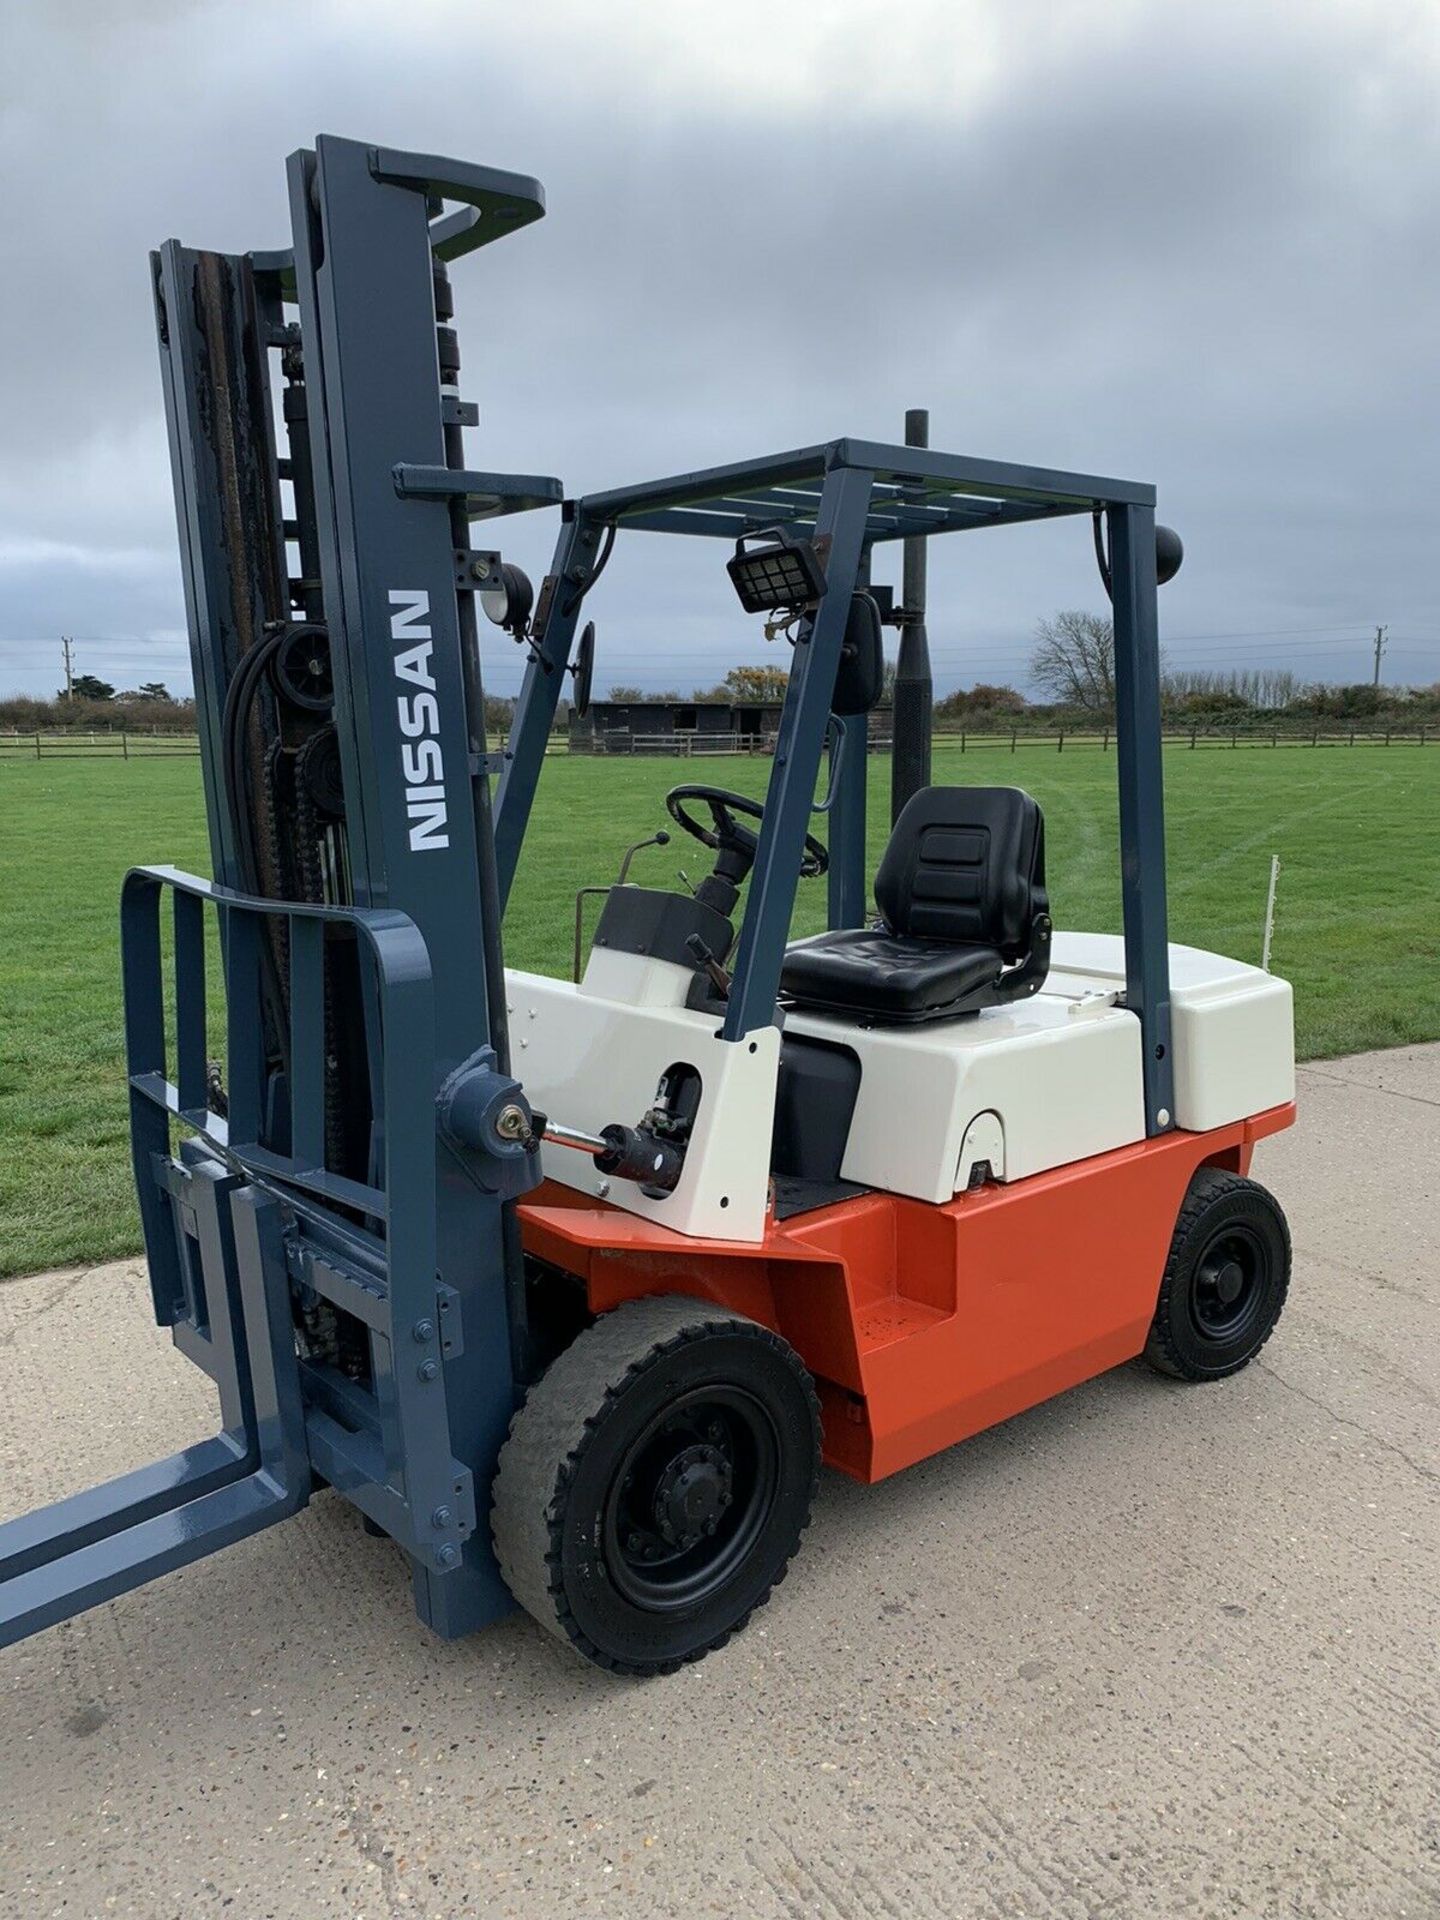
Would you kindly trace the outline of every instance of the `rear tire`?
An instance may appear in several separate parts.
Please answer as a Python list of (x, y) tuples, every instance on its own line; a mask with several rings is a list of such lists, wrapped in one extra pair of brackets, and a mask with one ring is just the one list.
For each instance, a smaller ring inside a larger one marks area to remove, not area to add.
[(663, 1296), (627, 1302), (580, 1333), (533, 1388), (512, 1421), (494, 1483), (492, 1529), (501, 1570), (514, 1596), (546, 1629), (601, 1667), (633, 1675), (671, 1672), (724, 1644), (783, 1578), (809, 1518), (820, 1457), (819, 1406), (810, 1377), (793, 1349), (772, 1330), (700, 1300)]
[(1160, 1372), (1192, 1382), (1220, 1379), (1241, 1369), (1261, 1350), (1276, 1325), (1287, 1296), (1291, 1264), (1291, 1243), (1285, 1215), (1271, 1194), (1257, 1182), (1208, 1166), (1193, 1177), (1179, 1214), (1145, 1351), (1145, 1359)]

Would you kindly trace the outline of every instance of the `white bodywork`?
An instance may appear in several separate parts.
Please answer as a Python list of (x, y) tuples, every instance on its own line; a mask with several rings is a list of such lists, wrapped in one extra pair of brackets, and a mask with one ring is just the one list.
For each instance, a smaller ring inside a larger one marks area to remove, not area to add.
[[(1139, 1019), (1116, 1003), (1125, 982), (1120, 936), (1056, 933), (1046, 987), (1031, 999), (963, 1018), (907, 1027), (866, 1027), (819, 1014), (791, 1011), (785, 1030), (849, 1046), (861, 1061), (861, 1083), (841, 1172), (846, 1180), (936, 1203), (966, 1188), (976, 1163), (988, 1161), (990, 1177), (1010, 1182), (1144, 1139)], [(514, 1067), (532, 1103), (565, 1124), (594, 1131), (613, 1121), (635, 1124), (651, 1104), (660, 1075), (676, 1061), (689, 1062), (702, 1076), (702, 1096), (681, 1182), (673, 1193), (654, 1200), (628, 1180), (608, 1183), (608, 1201), (688, 1235), (755, 1242), (764, 1235), (780, 1034), (767, 1027), (735, 1045), (719, 1040), (716, 1016), (684, 1007), (691, 971), (660, 960), (596, 948), (580, 985), (512, 970), (508, 973)], [(1176, 1125), (1203, 1132), (1290, 1101), (1294, 1094), (1291, 990), (1288, 983), (1240, 962), (1179, 945), (1170, 948)], [(543, 1158), (547, 1175), (582, 1192), (596, 1193), (602, 1180), (587, 1155), (547, 1144)]]
[[(1293, 998), (1289, 983), (1253, 966), (1185, 945), (1169, 946), (1176, 1125), (1192, 1131), (1206, 1131), (1294, 1099)], [(1046, 994), (1124, 990), (1123, 942), (1120, 937), (1062, 932), (1054, 936)]]
[(567, 1125), (595, 1133), (611, 1122), (635, 1125), (652, 1104), (661, 1075), (676, 1062), (690, 1063), (702, 1078), (700, 1105), (679, 1185), (660, 1199), (648, 1197), (630, 1180), (605, 1181), (588, 1154), (546, 1143), (543, 1152), (546, 1176), (693, 1236), (752, 1241), (763, 1239), (780, 1038), (772, 1026), (736, 1043), (721, 1041), (716, 1017), (683, 1006), (693, 974), (669, 962), (596, 948), (581, 985), (507, 969), (513, 1068), (531, 1104)]
[(787, 1031), (849, 1045), (861, 1060), (860, 1088), (841, 1171), (845, 1179), (938, 1203), (966, 1186), (976, 1153), (961, 1167), (961, 1145), (976, 1116), (988, 1111), (997, 1116), (1003, 1138), (1003, 1176), (1008, 1182), (1144, 1138), (1139, 1023), (1134, 1016), (1111, 1005), (1072, 1018), (1068, 1001), (1043, 992), (1023, 1002), (950, 1021), (864, 1029), (831, 1017), (795, 1011), (787, 1017)]

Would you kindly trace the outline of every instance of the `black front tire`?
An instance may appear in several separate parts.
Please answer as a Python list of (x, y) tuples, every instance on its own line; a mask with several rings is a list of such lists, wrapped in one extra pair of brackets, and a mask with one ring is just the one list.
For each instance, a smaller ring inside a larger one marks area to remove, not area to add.
[(724, 1644), (783, 1578), (809, 1518), (820, 1458), (819, 1406), (810, 1377), (793, 1349), (768, 1327), (702, 1301), (662, 1295), (626, 1303), (580, 1333), (535, 1385), (513, 1419), (494, 1482), (492, 1530), (501, 1570), (514, 1596), (542, 1625), (600, 1667), (636, 1676), (671, 1672)]
[(1286, 1301), (1291, 1267), (1291, 1242), (1285, 1215), (1272, 1195), (1257, 1182), (1208, 1166), (1193, 1177), (1178, 1217), (1145, 1352), (1146, 1360), (1161, 1373), (1196, 1383), (1232, 1375), (1256, 1356), (1272, 1333)]

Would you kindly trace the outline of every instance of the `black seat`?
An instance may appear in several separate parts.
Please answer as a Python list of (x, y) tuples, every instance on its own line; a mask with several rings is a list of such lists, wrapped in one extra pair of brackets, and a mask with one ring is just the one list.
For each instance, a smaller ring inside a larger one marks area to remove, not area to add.
[(780, 987), (796, 1006), (879, 1024), (901, 1024), (953, 1018), (1035, 993), (1048, 972), (1051, 930), (1045, 881), (1043, 815), (1034, 799), (1018, 788), (930, 787), (913, 796), (898, 818), (876, 876), (874, 893), (884, 919), (880, 929), (834, 930), (787, 950)]

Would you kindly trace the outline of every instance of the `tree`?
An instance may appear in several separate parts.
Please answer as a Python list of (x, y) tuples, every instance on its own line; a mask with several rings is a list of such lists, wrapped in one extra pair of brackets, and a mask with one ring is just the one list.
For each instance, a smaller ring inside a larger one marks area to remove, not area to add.
[(1317, 714), (1346, 719), (1375, 717), (1381, 710), (1388, 689), (1378, 688), (1369, 683), (1363, 682), (1344, 685), (1327, 685), (1314, 690), (1314, 703)]
[(963, 718), (979, 716), (1017, 715), (1024, 712), (1027, 703), (1021, 694), (1009, 686), (979, 683), (970, 689), (958, 689), (935, 704), (936, 715), (953, 718)]
[(1113, 713), (1115, 682), (1113, 625), (1107, 618), (1070, 608), (1038, 623), (1030, 670), (1035, 683), (1058, 703), (1101, 715)]
[(733, 667), (725, 677), (724, 687), (737, 703), (765, 704), (783, 701), (788, 685), (788, 673), (786, 669), (766, 664)]
[(173, 698), (164, 683), (156, 682), (150, 682), (139, 685), (135, 696), (138, 700), (169, 704), (173, 704)]
[(615, 685), (610, 688), (607, 697), (610, 702), (628, 704), (643, 702), (645, 698), (643, 690), (637, 687), (625, 685)]
[(1279, 709), (1293, 702), (1301, 691), (1297, 676), (1286, 669), (1248, 668), (1221, 670), (1180, 668), (1166, 671), (1162, 676), (1162, 699), (1177, 708), (1188, 705), (1199, 707), (1208, 696), (1238, 697), (1242, 705), (1258, 709)]
[(1253, 711), (1251, 704), (1240, 694), (1221, 688), (1206, 690), (1197, 690), (1167, 701), (1167, 710), (1177, 718), (1183, 720), (1212, 718), (1233, 720)]
[[(87, 699), (99, 701), (109, 701), (114, 697), (115, 689), (113, 685), (103, 681), (92, 675), (84, 674), (74, 676), (69, 696), (75, 699)], [(56, 697), (62, 699), (67, 697), (65, 690), (61, 689)]]

